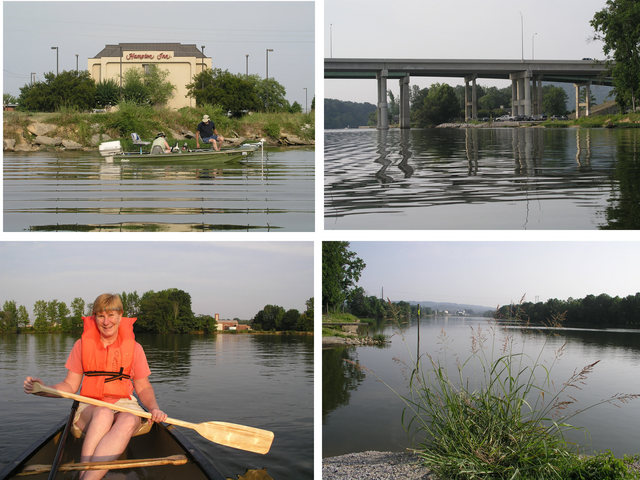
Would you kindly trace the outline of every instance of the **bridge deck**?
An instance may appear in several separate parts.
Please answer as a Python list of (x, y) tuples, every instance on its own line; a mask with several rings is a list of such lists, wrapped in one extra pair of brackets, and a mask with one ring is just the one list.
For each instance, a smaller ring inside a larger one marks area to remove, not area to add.
[(531, 75), (541, 77), (546, 81), (555, 81), (577, 83), (589, 81), (595, 84), (612, 85), (612, 78), (607, 76), (609, 68), (605, 62), (593, 60), (467, 60), (441, 59), (369, 59), (347, 58), (325, 58), (324, 63), (324, 77), (349, 79), (368, 78), (376, 78), (377, 72), (387, 71), (387, 78), (401, 78), (406, 76), (445, 77), (468, 77), (474, 75), (478, 78), (509, 79), (511, 74), (526, 71)]

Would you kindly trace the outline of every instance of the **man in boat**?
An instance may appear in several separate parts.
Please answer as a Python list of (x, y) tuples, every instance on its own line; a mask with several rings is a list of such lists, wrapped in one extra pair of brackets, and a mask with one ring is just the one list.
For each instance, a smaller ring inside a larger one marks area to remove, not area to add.
[[(139, 417), (130, 413), (120, 412), (83, 403), (78, 409), (74, 421), (74, 429), (85, 435), (81, 453), (81, 462), (116, 460), (122, 453), (134, 434), (144, 427), (150, 427), (150, 423), (163, 421), (168, 417), (158, 406), (153, 388), (149, 380), (150, 371), (143, 348), (135, 339), (132, 326), (136, 319), (123, 317), (123, 308), (120, 296), (113, 294), (102, 294), (94, 301), (92, 317), (83, 317), (84, 329), (81, 339), (76, 341), (65, 365), (68, 371), (65, 379), (52, 388), (76, 394), (82, 382), (81, 395), (143, 411), (141, 407), (132, 395), (134, 389), (142, 403), (152, 415), (149, 423), (143, 423)], [(85, 471), (82, 480), (99, 480), (106, 474), (106, 470)], [(34, 382), (44, 383), (38, 378), (26, 377), (24, 384), (24, 393), (32, 393)], [(44, 396), (55, 396), (44, 393), (37, 393)]]
[(164, 132), (159, 132), (153, 142), (151, 146), (150, 154), (158, 154), (171, 153), (171, 148), (166, 140), (166, 136)]
[(203, 143), (212, 143), (214, 150), (220, 151), (220, 146), (224, 140), (223, 136), (218, 134), (217, 130), (214, 123), (210, 119), (209, 115), (204, 115), (202, 121), (198, 124), (196, 134), (196, 148), (199, 148), (199, 138), (202, 138)]

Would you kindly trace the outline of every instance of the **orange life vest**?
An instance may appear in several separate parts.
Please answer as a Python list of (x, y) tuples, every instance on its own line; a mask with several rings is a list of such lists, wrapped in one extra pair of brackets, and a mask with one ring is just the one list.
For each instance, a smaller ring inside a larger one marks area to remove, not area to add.
[(97, 327), (94, 316), (83, 317), (84, 327), (81, 346), (84, 377), (82, 382), (81, 395), (99, 399), (102, 399), (106, 396), (122, 398), (130, 398), (131, 386), (130, 376), (135, 346), (135, 337), (133, 331), (133, 324), (137, 319), (122, 317), (119, 325), (117, 341), (105, 348), (101, 341), (100, 333)]

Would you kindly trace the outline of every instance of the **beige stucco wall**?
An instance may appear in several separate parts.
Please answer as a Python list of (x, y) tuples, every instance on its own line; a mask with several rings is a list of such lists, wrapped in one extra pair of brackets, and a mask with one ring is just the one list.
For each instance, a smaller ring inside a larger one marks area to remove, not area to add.
[(88, 59), (88, 70), (95, 82), (112, 79), (119, 83), (121, 68), (123, 76), (130, 68), (143, 69), (144, 64), (155, 64), (161, 69), (169, 72), (167, 80), (177, 88), (168, 103), (169, 108), (178, 109), (187, 106), (195, 106), (195, 99), (187, 96), (187, 84), (191, 83), (194, 76), (204, 69), (211, 69), (212, 65), (211, 58), (181, 57), (175, 57), (173, 51), (137, 51), (123, 50), (122, 60), (118, 57), (112, 57), (92, 58)]

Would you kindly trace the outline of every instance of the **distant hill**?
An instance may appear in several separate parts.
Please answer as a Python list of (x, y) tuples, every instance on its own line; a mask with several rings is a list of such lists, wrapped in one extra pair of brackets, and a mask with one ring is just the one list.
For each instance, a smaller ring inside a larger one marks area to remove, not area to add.
[(482, 314), (488, 311), (495, 311), (496, 307), (468, 304), (445, 302), (421, 301), (408, 301), (409, 304), (414, 305), (418, 304), (422, 307), (428, 307), (434, 310), (447, 310), (450, 312), (455, 312), (459, 310), (465, 310), (467, 313), (472, 312), (476, 314)]
[(370, 114), (376, 110), (376, 106), (369, 103), (359, 103), (347, 101), (343, 101), (334, 99), (325, 99), (324, 104), (324, 129), (356, 128), (363, 126), (367, 126)]

